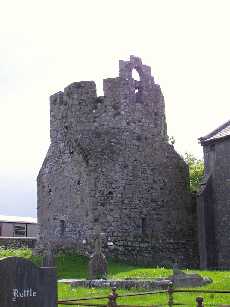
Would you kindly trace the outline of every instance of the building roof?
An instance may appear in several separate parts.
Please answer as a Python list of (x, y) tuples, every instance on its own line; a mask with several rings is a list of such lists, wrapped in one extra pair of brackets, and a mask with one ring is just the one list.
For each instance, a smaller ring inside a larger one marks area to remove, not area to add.
[(21, 223), (36, 224), (37, 222), (37, 218), (29, 217), (12, 216), (0, 215), (0, 222), (8, 222)]
[(227, 121), (227, 122), (220, 126), (210, 133), (203, 137), (200, 137), (199, 140), (202, 145), (208, 143), (218, 141), (228, 137), (230, 137), (230, 121)]

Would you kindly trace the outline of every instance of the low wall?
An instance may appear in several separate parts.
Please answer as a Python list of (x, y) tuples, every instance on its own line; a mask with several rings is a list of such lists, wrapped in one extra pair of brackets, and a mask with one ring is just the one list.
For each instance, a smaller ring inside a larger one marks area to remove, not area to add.
[(37, 240), (37, 238), (35, 237), (0, 237), (0, 248), (20, 248), (25, 247), (30, 248), (34, 248), (36, 244)]
[(69, 284), (73, 287), (95, 287), (93, 288), (109, 287), (109, 288), (113, 287), (126, 289), (135, 288), (141, 289), (141, 288), (149, 290), (162, 289), (167, 290), (171, 281), (167, 279), (161, 279), (150, 280), (146, 279), (141, 279), (119, 280), (101, 280), (103, 279), (97, 280), (67, 280), (63, 279), (58, 281), (60, 282)]

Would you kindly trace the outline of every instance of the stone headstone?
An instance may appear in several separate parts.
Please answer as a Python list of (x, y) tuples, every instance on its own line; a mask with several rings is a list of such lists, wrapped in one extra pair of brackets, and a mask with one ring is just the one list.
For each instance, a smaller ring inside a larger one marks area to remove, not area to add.
[(94, 279), (106, 279), (107, 271), (107, 261), (105, 256), (102, 252), (102, 242), (100, 233), (97, 231), (95, 242), (95, 252), (91, 255), (88, 267), (89, 273), (89, 279), (93, 280)]
[(45, 267), (54, 267), (55, 265), (55, 260), (54, 255), (52, 249), (50, 245), (48, 245), (46, 250), (44, 251), (42, 261), (42, 266)]
[(90, 261), (89, 262), (89, 277), (91, 280), (96, 279), (106, 279), (107, 271), (107, 261), (105, 255), (102, 253), (97, 253), (99, 254), (94, 253), (91, 257)]
[(0, 306), (3, 307), (57, 307), (57, 284), (55, 268), (40, 268), (36, 266), (30, 261), (22, 258), (14, 257), (9, 257), (0, 260)]

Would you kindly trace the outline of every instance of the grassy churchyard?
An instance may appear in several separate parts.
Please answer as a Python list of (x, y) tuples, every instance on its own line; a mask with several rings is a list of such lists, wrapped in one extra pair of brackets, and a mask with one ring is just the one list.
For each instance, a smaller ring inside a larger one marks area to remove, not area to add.
[[(108, 279), (115, 279), (142, 278), (149, 278), (166, 277), (172, 274), (172, 270), (165, 268), (148, 268), (144, 267), (127, 265), (127, 264), (109, 261), (109, 270)], [(88, 258), (76, 255), (65, 255), (59, 254), (56, 258), (57, 272), (58, 278), (87, 278), (87, 270)], [(108, 288), (72, 288), (67, 285), (58, 283), (58, 299), (73, 299), (83, 297), (106, 296), (112, 291)], [(219, 304), (230, 304), (230, 294), (210, 294), (176, 293), (174, 296), (174, 303), (182, 303), (195, 306), (195, 299), (198, 295), (204, 297), (205, 304), (210, 304), (214, 305)], [(190, 270), (185, 270), (188, 272), (197, 272), (203, 276), (207, 276), (213, 280), (213, 283), (195, 289), (216, 290), (230, 290), (230, 271), (212, 271)], [(156, 294), (156, 295), (122, 298), (118, 298), (118, 304), (131, 304), (140, 305), (163, 304), (167, 304), (168, 298), (167, 294)], [(5, 250), (0, 248), (0, 258), (11, 256), (23, 257), (32, 260), (35, 264), (40, 265), (41, 261), (41, 257), (33, 257), (30, 249), (11, 249)], [(130, 292), (144, 292), (147, 290), (139, 289), (133, 289), (127, 290), (121, 289), (117, 289), (117, 294), (124, 294)], [(107, 300), (97, 300), (97, 303), (107, 303)]]

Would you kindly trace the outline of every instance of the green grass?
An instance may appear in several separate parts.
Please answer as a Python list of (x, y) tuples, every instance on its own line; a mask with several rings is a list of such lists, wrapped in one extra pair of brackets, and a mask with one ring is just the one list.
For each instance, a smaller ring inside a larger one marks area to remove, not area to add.
[[(111, 261), (109, 261), (109, 273), (108, 278), (116, 279), (133, 278), (149, 278), (166, 277), (173, 273), (170, 269), (162, 268), (153, 268), (139, 267)], [(71, 254), (67, 255), (60, 254), (56, 258), (57, 272), (58, 278), (87, 278), (87, 269), (88, 259), (85, 257)], [(59, 300), (64, 299), (72, 299), (82, 297), (106, 296), (110, 293), (110, 289), (80, 288), (71, 288), (70, 286), (63, 284), (58, 284), (58, 290)], [(204, 297), (204, 302), (207, 304), (230, 304), (230, 294), (206, 294), (181, 293), (177, 294), (174, 294), (174, 302), (179, 303), (177, 302), (195, 306), (195, 299), (198, 295)], [(197, 289), (213, 290), (230, 290), (230, 271), (210, 271), (190, 270), (186, 270), (186, 272), (196, 272), (204, 276), (210, 277), (214, 282), (210, 284)], [(119, 298), (117, 303), (122, 304), (148, 305), (155, 304), (166, 304), (168, 300), (167, 294), (157, 294), (155, 295), (141, 296), (125, 298)], [(0, 258), (10, 256), (17, 256), (26, 258), (31, 260), (38, 265), (41, 263), (41, 258), (33, 256), (31, 250), (27, 249), (13, 249), (4, 250), (0, 248)], [(118, 289), (117, 291), (120, 295), (125, 293), (147, 291), (142, 289), (129, 289), (131, 290)], [(107, 303), (107, 299), (103, 300), (95, 301), (95, 303)]]
[(14, 256), (21, 257), (25, 258), (30, 259), (32, 255), (32, 251), (31, 250), (27, 248), (11, 249), (5, 249), (0, 247), (0, 259), (5, 257)]
[[(141, 278), (149, 278), (166, 277), (171, 273), (171, 269), (159, 268), (142, 268), (135, 266), (109, 260), (108, 267), (109, 265), (109, 271), (108, 278), (114, 279)], [(57, 275), (59, 279), (66, 278), (78, 278), (80, 279), (87, 278), (87, 274), (88, 258), (83, 256), (76, 255), (70, 254), (64, 254), (66, 255), (60, 253), (55, 260), (57, 268)], [(14, 256), (26, 258), (32, 260), (35, 264), (40, 265), (41, 263), (41, 257), (35, 256), (32, 255), (32, 251), (29, 249), (9, 249), (5, 250), (0, 248), (0, 258), (11, 256)]]
[[(183, 293), (175, 293), (174, 296), (174, 303), (183, 303), (187, 305), (191, 305), (195, 306), (195, 298), (198, 296), (203, 296), (205, 304), (217, 305), (222, 304), (230, 304), (230, 294), (225, 294)], [(85, 297), (106, 296), (112, 291), (107, 288), (101, 289), (97, 289), (93, 288), (89, 289), (83, 288), (72, 288), (68, 286), (63, 284), (58, 285), (59, 300), (67, 298), (71, 299), (76, 298)], [(230, 290), (230, 271), (203, 271), (193, 270), (201, 274), (201, 275), (211, 277), (214, 282), (205, 286), (193, 289), (206, 290)], [(150, 305), (153, 304), (167, 304), (168, 298), (167, 294), (154, 294), (156, 295), (139, 296), (124, 298), (118, 298), (118, 304)], [(146, 275), (146, 271), (148, 278), (151, 274), (152, 270), (154, 279), (157, 275), (162, 276), (162, 269), (164, 273), (164, 269), (160, 268), (153, 269), (145, 268), (138, 268), (137, 270), (140, 274), (141, 270), (142, 272), (141, 276)], [(142, 289), (129, 289), (131, 290), (118, 289), (117, 293), (121, 295), (125, 293), (147, 291)], [(92, 303), (107, 303), (107, 299), (104, 300), (90, 301)], [(159, 275), (157, 273), (158, 270)], [(117, 274), (118, 276), (121, 274)]]
[(27, 248), (21, 248), (15, 249), (17, 248), (11, 248), (5, 249), (1, 247), (0, 248), (0, 259), (2, 258), (15, 256), (16, 257), (22, 257), (33, 261), (36, 265), (40, 265), (41, 263), (41, 257), (37, 256), (32, 256), (32, 250)]

